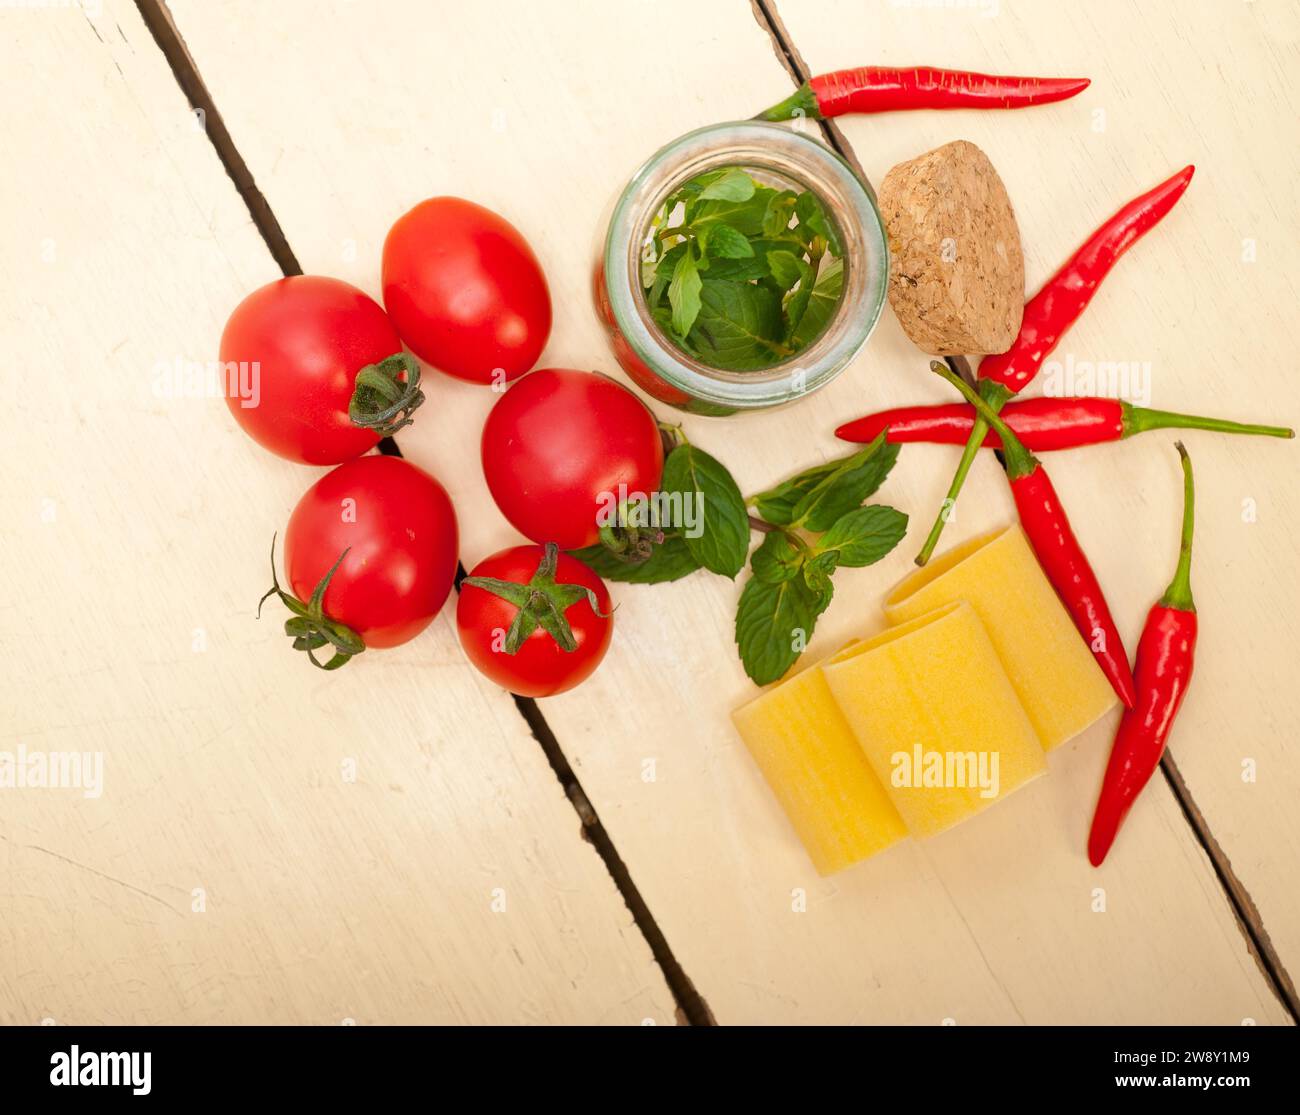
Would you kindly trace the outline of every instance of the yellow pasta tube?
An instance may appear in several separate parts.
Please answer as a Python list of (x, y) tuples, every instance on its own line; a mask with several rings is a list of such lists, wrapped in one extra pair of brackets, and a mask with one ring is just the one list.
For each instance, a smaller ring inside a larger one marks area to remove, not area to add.
[(811, 665), (733, 712), (734, 723), (768, 784), (782, 806), (820, 875), (829, 875), (885, 849), (906, 835), (906, 828), (872, 770), (830, 693), (819, 666)]
[(907, 576), (886, 596), (884, 610), (889, 623), (902, 623), (958, 599), (968, 600), (979, 617), (1046, 751), (1053, 749), (1088, 727), (1118, 703), (1116, 696), (1042, 570), (1018, 523), (976, 538), (949, 551)]
[(973, 607), (957, 601), (832, 655), (822, 669), (831, 692), (872, 767), (911, 834), (932, 836), (993, 804), (1045, 770), (1044, 755), (1037, 736)]

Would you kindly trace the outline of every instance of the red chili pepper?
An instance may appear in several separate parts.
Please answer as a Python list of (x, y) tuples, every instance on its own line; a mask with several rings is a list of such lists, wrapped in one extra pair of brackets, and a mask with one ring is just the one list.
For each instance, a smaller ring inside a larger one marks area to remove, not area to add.
[(866, 66), (815, 76), (782, 101), (755, 118), (778, 121), (801, 117), (824, 119), (850, 113), (875, 113), (898, 110), (979, 108), (1010, 109), (1054, 102), (1073, 97), (1091, 84), (1088, 78), (1049, 78), (996, 75), (928, 67), (900, 67)]
[(930, 368), (954, 385), (982, 415), (1000, 437), (1006, 459), (1006, 471), (1022, 526), (1043, 570), (1124, 706), (1132, 708), (1135, 698), (1134, 681), (1124, 646), (1096, 577), (1079, 544), (1048, 475), (1040, 463), (985, 401), (941, 361), (933, 361)]
[[(1129, 202), (1100, 227), (1026, 305), (1019, 334), (1007, 353), (985, 356), (979, 365), (980, 393), (996, 413), (1034, 378), (1045, 360), (1088, 305), (1101, 281), (1121, 256), (1172, 209), (1191, 181), (1195, 168), (1191, 164), (1150, 191)], [(945, 501), (916, 562), (923, 565), (930, 557), (989, 427), (977, 419)]]
[[(1002, 417), (1030, 451), (1052, 451), (1119, 440), (1151, 430), (1169, 428), (1197, 428), (1227, 433), (1293, 438), (1296, 432), (1291, 428), (1250, 424), (1138, 407), (1118, 399), (1094, 397), (1042, 397), (1008, 403), (1001, 411)], [(870, 443), (883, 431), (891, 443), (966, 444), (977, 418), (973, 408), (963, 403), (896, 408), (869, 415), (837, 427), (836, 436), (848, 442)], [(983, 447), (999, 448), (1001, 444), (995, 432), (986, 429)]]
[(1089, 835), (1088, 856), (1094, 867), (1102, 864), (1132, 804), (1152, 776), (1163, 755), (1171, 727), (1184, 698), (1192, 675), (1198, 623), (1190, 585), (1190, 570), (1194, 516), (1194, 492), (1191, 462), (1184, 445), (1177, 443), (1184, 475), (1184, 506), (1179, 560), (1174, 578), (1162, 598), (1150, 609), (1137, 650), (1136, 663), (1137, 704), (1123, 714), (1112, 748)]

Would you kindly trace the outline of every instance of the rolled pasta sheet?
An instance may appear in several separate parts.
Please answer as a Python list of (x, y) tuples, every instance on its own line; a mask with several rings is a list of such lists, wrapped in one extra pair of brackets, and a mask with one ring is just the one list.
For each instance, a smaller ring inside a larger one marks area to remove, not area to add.
[(974, 609), (967, 602), (954, 602), (841, 651), (826, 662), (822, 671), (832, 694), (875, 773), (911, 834), (921, 837), (934, 835), (981, 811), (1045, 771), (1045, 759), (1037, 735)]
[(906, 622), (958, 599), (968, 601), (977, 613), (1046, 751), (1055, 748), (1090, 726), (1118, 703), (1114, 692), (1040, 566), (1019, 524), (974, 538), (931, 560), (929, 564), (908, 575), (886, 596), (884, 610), (890, 624)]
[(750, 753), (791, 822), (819, 874), (828, 875), (866, 859), (906, 836), (906, 829), (831, 695), (821, 670), (813, 664), (733, 712), (733, 720)]

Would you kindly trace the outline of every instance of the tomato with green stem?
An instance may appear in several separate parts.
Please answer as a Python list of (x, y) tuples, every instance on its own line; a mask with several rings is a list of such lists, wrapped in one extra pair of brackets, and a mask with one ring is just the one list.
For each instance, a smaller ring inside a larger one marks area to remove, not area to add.
[[(415, 638), (434, 618), (450, 593), (457, 568), (458, 523), (444, 487), (432, 476), (402, 458), (374, 455), (347, 461), (318, 480), (297, 503), (285, 532), (284, 563), (290, 591), (280, 588), (272, 563), (273, 588), (262, 599), (275, 595), (294, 613), (284, 630), (315, 665), (333, 670), (364, 649), (394, 647)], [(323, 665), (314, 655), (329, 646), (335, 656)]]
[(219, 343), (224, 395), (235, 420), (258, 444), (283, 457), (306, 464), (337, 464), (373, 450), (379, 439), (410, 423), (410, 415), (423, 401), (418, 363), (402, 350), (400, 337), (383, 309), (363, 291), (343, 281), (323, 276), (292, 276), (269, 283), (250, 294), (232, 312)]
[(582, 562), (559, 551), (553, 542), (544, 546), (524, 545), (504, 549), (479, 562), (462, 583), (457, 609), (458, 631), (467, 657), (485, 676), (517, 695), (543, 698), (571, 689), (591, 675), (604, 657), (613, 633), (609, 594), (602, 580)]

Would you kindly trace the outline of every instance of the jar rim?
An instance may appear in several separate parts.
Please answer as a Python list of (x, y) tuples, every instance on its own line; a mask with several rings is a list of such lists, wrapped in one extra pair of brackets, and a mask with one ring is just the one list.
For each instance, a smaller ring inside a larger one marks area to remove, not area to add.
[[(839, 154), (821, 141), (778, 123), (741, 120), (694, 129), (659, 149), (637, 169), (618, 197), (606, 235), (602, 265), (615, 327), (622, 333), (635, 355), (674, 388), (700, 401), (729, 409), (752, 409), (775, 405), (807, 394), (833, 380), (864, 347), (882, 313), (888, 285), (888, 253), (884, 228), (870, 187)], [(665, 198), (683, 182), (710, 169), (727, 165), (750, 167), (791, 178), (827, 201), (844, 239), (845, 286), (835, 311), (816, 339), (798, 353), (766, 369), (744, 371), (720, 370), (698, 360), (667, 338), (644, 310), (640, 271), (642, 231)]]

